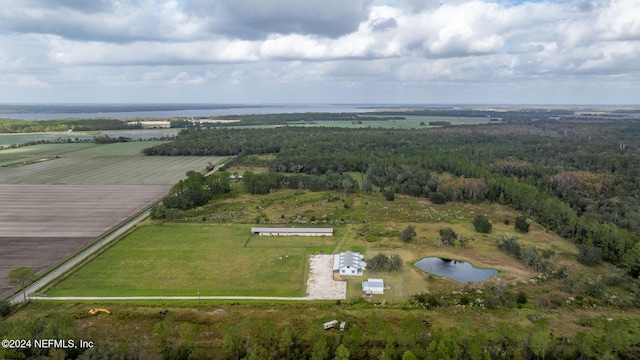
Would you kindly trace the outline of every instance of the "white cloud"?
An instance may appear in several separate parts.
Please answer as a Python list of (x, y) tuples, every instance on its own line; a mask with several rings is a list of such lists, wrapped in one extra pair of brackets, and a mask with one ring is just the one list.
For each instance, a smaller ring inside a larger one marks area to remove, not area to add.
[[(11, 96), (10, 85), (16, 86), (64, 89), (110, 87), (150, 88), (149, 95), (160, 94), (162, 88), (203, 87), (226, 94), (221, 86), (232, 84), (236, 90), (228, 95), (253, 97), (259, 88), (286, 94), (294, 90), (298, 99), (308, 90), (310, 102), (324, 92), (329, 97), (338, 96), (331, 88), (353, 89), (353, 98), (367, 98), (365, 92), (375, 93), (377, 87), (397, 97), (436, 87), (451, 89), (462, 83), (475, 85), (464, 92), (481, 94), (488, 89), (498, 92), (502, 88), (530, 89), (535, 96), (553, 98), (552, 92), (566, 84), (568, 90), (578, 85), (594, 88), (615, 88), (615, 84), (639, 90), (629, 92), (627, 99), (640, 101), (640, 0), (578, 0), (566, 2), (532, 2), (516, 3), (473, 0), (384, 0), (275, 0), (268, 2), (256, 0), (112, 0), (88, 1), (5, 0), (0, 10), (0, 93)], [(344, 91), (337, 100), (347, 101)]]

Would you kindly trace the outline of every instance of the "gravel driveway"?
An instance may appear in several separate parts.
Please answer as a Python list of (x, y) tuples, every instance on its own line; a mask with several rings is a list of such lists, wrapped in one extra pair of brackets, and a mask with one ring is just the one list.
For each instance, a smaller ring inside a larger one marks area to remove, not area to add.
[(306, 290), (306, 298), (311, 299), (334, 300), (341, 300), (346, 299), (346, 295), (347, 283), (344, 281), (333, 281), (333, 267), (334, 255), (315, 255), (310, 257), (309, 264), (310, 267)]

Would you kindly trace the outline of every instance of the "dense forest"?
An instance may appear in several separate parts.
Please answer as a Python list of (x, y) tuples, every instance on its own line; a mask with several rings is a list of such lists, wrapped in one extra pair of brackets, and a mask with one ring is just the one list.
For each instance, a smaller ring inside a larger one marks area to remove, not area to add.
[[(634, 277), (640, 275), (640, 123), (632, 121), (608, 122), (569, 122), (547, 120), (528, 124), (502, 124), (414, 130), (312, 128), (285, 127), (273, 129), (186, 129), (174, 141), (144, 150), (145, 155), (238, 155), (231, 164), (268, 167), (272, 175), (263, 175), (264, 181), (272, 182), (266, 188), (291, 186), (290, 173), (313, 177), (299, 180), (295, 185), (309, 188), (313, 181), (326, 181), (316, 185), (317, 189), (339, 186), (350, 188), (354, 182), (342, 178), (348, 171), (364, 174), (361, 191), (372, 191), (373, 187), (390, 194), (397, 193), (429, 198), (433, 201), (499, 202), (523, 212), (552, 231), (585, 247), (600, 249), (603, 259), (624, 268)], [(327, 181), (333, 178), (337, 183), (332, 185)]]

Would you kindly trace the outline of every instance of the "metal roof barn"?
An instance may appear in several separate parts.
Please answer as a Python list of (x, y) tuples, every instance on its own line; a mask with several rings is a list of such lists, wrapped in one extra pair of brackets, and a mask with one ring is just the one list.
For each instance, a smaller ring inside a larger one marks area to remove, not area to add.
[(278, 227), (270, 228), (260, 228), (256, 227), (251, 229), (251, 235), (268, 236), (333, 236), (333, 228), (276, 228)]

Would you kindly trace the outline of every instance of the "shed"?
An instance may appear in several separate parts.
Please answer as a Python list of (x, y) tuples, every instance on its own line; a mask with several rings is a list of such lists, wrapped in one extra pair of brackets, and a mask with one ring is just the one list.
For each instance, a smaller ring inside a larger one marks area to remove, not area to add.
[(268, 236), (333, 236), (333, 228), (281, 228), (277, 227), (271, 228), (260, 228), (256, 227), (251, 229), (251, 235)]
[(369, 281), (364, 281), (362, 284), (362, 290), (367, 294), (384, 294), (384, 283), (383, 279), (373, 279), (371, 278), (367, 280)]

